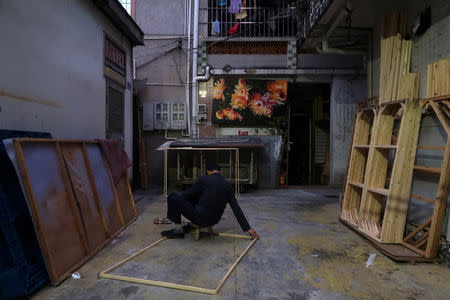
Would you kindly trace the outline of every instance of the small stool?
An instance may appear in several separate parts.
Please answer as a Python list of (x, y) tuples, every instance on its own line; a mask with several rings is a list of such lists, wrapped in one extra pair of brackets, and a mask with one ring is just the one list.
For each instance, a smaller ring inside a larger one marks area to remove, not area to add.
[(203, 228), (208, 228), (208, 233), (211, 235), (215, 235), (215, 234), (212, 227), (207, 227), (201, 226), (191, 223), (190, 225), (195, 228), (194, 237), (195, 240), (199, 240), (200, 238), (200, 229)]

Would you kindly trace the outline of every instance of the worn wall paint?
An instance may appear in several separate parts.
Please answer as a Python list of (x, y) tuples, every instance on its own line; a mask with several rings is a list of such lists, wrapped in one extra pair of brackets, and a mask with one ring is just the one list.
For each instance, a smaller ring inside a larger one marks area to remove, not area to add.
[[(105, 32), (126, 51), (127, 81), (131, 83), (131, 48), (129, 42), (98, 9), (92, 2), (87, 0), (41, 1), (18, 1), (1, 1), (0, 24), (2, 40), (0, 50), (0, 64), (3, 71), (0, 75), (0, 88), (2, 92), (0, 99), (0, 128), (8, 129), (49, 132), (56, 138), (91, 139), (105, 137), (106, 118), (105, 81), (103, 70), (103, 39)], [(125, 90), (125, 150), (132, 159), (132, 91)]]
[(334, 187), (341, 187), (344, 181), (349, 150), (352, 137), (353, 121), (355, 117), (356, 106), (355, 104), (367, 97), (366, 81), (365, 77), (354, 78), (348, 77), (334, 77), (331, 86), (330, 109), (330, 184)]

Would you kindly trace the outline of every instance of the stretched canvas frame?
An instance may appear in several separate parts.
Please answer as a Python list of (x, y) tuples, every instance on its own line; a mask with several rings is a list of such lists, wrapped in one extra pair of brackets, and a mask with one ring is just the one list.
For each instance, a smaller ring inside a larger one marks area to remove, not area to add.
[(218, 293), (221, 288), (233, 271), (237, 265), (242, 259), (254, 244), (256, 243), (257, 239), (252, 239), (250, 236), (234, 234), (224, 233), (218, 233), (218, 236), (231, 237), (247, 239), (253, 240), (250, 243), (233, 264), (215, 289), (210, 289), (194, 286), (185, 285), (172, 283), (168, 282), (145, 279), (119, 275), (109, 274), (126, 263), (132, 260), (147, 251), (147, 250), (160, 244), (168, 238), (164, 237), (133, 254), (127, 258), (119, 262), (113, 266), (104, 271), (99, 274), (99, 277), (124, 281), (143, 284), (163, 287), (196, 292), (214, 295)]

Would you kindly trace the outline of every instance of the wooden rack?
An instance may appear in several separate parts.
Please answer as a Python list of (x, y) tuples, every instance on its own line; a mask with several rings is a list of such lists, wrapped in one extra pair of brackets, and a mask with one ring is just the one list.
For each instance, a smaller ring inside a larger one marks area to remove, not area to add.
[(434, 208), (432, 216), (410, 233), (405, 236), (402, 241), (402, 245), (419, 254), (427, 258), (432, 258), (437, 256), (441, 233), (447, 206), (447, 201), (449, 193), (450, 177), (450, 113), (447, 112), (447, 108), (450, 107), (450, 96), (437, 97), (425, 99), (423, 103), (433, 112), (435, 113), (442, 126), (447, 134), (447, 138), (445, 147), (439, 146), (417, 146), (417, 148), (434, 150), (439, 151), (444, 151), (443, 161), (440, 168), (421, 166), (414, 166), (415, 171), (427, 176), (439, 177), (439, 183), (436, 198), (432, 199), (411, 193), (409, 197), (432, 203)]
[[(396, 260), (419, 261), (432, 261), (436, 258), (448, 199), (450, 182), (450, 95), (422, 100), (407, 100), (381, 104), (375, 111), (363, 110), (358, 112), (355, 127), (340, 220), (349, 227), (368, 239), (379, 251)], [(446, 146), (417, 145), (419, 127), (423, 106), (434, 112), (447, 134)], [(432, 216), (410, 233), (404, 234), (409, 198), (422, 200), (435, 205)], [(436, 198), (434, 199), (411, 193), (411, 186), (414, 171), (426, 175), (439, 177), (439, 184)], [(425, 149), (445, 152), (441, 167), (434, 167), (414, 165), (416, 149)], [(398, 131), (398, 138), (394, 139), (394, 120), (401, 114), (401, 122)], [(391, 174), (388, 179), (389, 161), (393, 161)]]
[[(420, 118), (421, 106), (419, 100), (401, 100), (382, 104), (375, 110), (366, 110), (359, 113), (356, 120), (355, 129), (348, 172), (348, 178), (344, 193), (342, 213), (341, 217), (355, 226), (361, 231), (382, 243), (398, 243), (402, 241), (414, 164), (415, 148), (417, 141)], [(397, 144), (392, 143), (395, 118), (401, 115), (401, 121)], [(388, 187), (386, 187), (389, 161), (389, 151), (394, 151), (392, 172)], [(383, 208), (385, 217), (381, 219)]]

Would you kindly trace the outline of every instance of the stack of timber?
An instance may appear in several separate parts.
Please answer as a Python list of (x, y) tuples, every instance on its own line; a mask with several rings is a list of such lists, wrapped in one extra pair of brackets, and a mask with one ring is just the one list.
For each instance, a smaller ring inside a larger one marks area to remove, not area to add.
[(447, 58), (428, 65), (427, 88), (427, 98), (435, 97), (440, 96), (450, 95), (450, 58)]
[(397, 35), (382, 39), (381, 43), (380, 72), (380, 79), (379, 102), (384, 103), (390, 102), (395, 100), (410, 99), (414, 99), (418, 98), (419, 90), (419, 77), (417, 73), (409, 73), (410, 66), (411, 50), (412, 42), (409, 40), (403, 40), (400, 33)]

